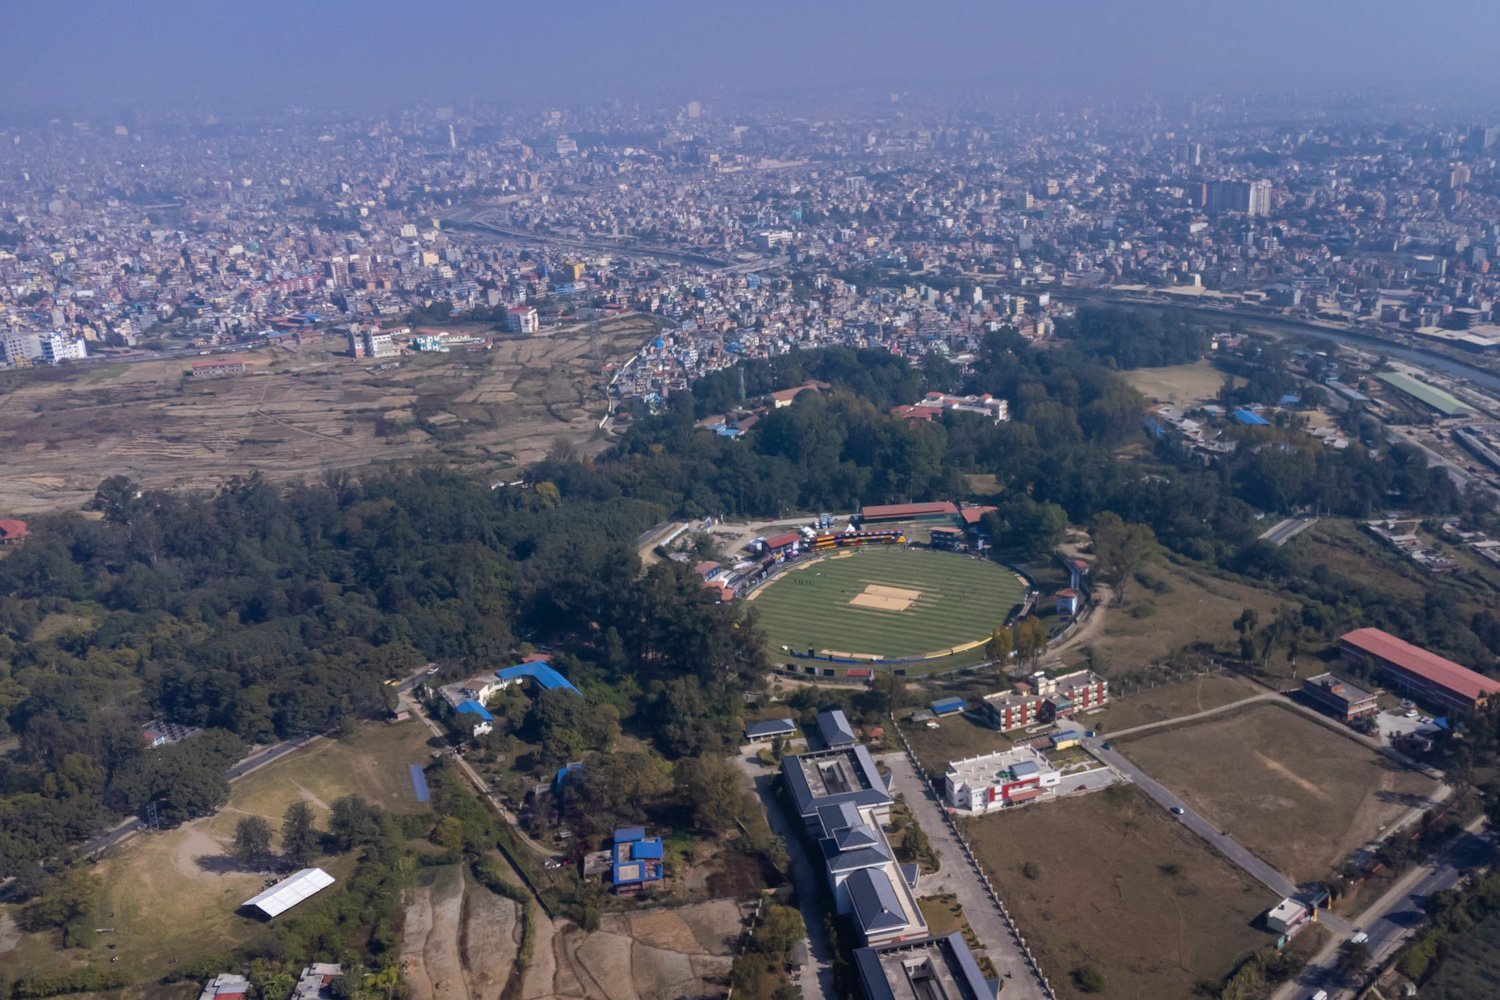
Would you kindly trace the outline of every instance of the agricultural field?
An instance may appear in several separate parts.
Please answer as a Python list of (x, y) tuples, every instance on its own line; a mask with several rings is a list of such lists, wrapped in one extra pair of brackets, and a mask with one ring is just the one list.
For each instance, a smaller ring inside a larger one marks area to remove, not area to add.
[(1177, 728), (1125, 739), (1118, 748), (1140, 767), (1192, 804), (1193, 808), (1295, 882), (1324, 878), (1338, 861), (1379, 834), (1382, 828), (1412, 809), (1422, 807), (1435, 787), (1435, 781), (1379, 756), (1373, 750), (1285, 707), (1270, 702)]
[(592, 1000), (644, 1000), (722, 995), (745, 920), (740, 905), (728, 899), (684, 906), (602, 915), (598, 931), (587, 932), (570, 923), (541, 924), (532, 963), (528, 966), (518, 996), (524, 1000), (564, 997)]
[(995, 563), (954, 554), (891, 546), (867, 549), (801, 563), (750, 597), (775, 654), (783, 645), (805, 652), (808, 648), (889, 657), (920, 656), (984, 638), (1010, 614), (1023, 598), (1023, 585), (1014, 573)]
[(15, 514), (80, 506), (107, 475), (125, 475), (148, 487), (210, 487), (255, 470), (277, 480), (307, 479), (327, 470), (433, 455), (451, 464), (481, 466), (502, 475), (544, 457), (559, 439), (585, 452), (598, 447), (597, 424), (607, 410), (605, 364), (629, 357), (656, 327), (646, 317), (622, 317), (555, 331), (551, 336), (497, 340), (489, 352), (410, 355), (399, 366), (377, 370), (377, 361), (345, 357), (343, 338), (308, 338), (301, 346), (244, 351), (249, 371), (242, 375), (199, 381), (186, 374), (198, 356), (39, 371), (9, 380), (0, 392), (0, 453), (7, 455), (5, 476), (0, 478), (0, 511)]
[(1071, 1000), (1082, 995), (1071, 981), (1072, 969), (1090, 965), (1104, 975), (1104, 996), (1126, 998), (1189, 997), (1197, 983), (1221, 977), (1251, 951), (1271, 941), (1251, 924), (1275, 900), (1131, 786), (1118, 786), (1107, 791), (966, 821), (961, 826), (1060, 996)]
[[(414, 721), (397, 725), (367, 724), (348, 743), (320, 740), (233, 783), (228, 804), (217, 813), (157, 834), (139, 835), (120, 846), (92, 869), (101, 884), (96, 926), (113, 928), (88, 948), (58, 951), (50, 934), (3, 933), (13, 926), (10, 907), (0, 908), (0, 968), (59, 974), (87, 966), (112, 964), (139, 983), (151, 983), (179, 965), (271, 937), (270, 926), (235, 914), (241, 903), (264, 887), (263, 878), (230, 857), (235, 825), (246, 814), (263, 815), (277, 829), (287, 805), (300, 798), (312, 806), (320, 828), (325, 828), (330, 801), (346, 794), (359, 794), (388, 810), (411, 812), (428, 808), (415, 802), (407, 764), (427, 761), (426, 728)], [(340, 879), (354, 870), (353, 857), (322, 858), (318, 863)], [(155, 997), (153, 984), (142, 995)]]
[(477, 1000), (498, 995), (508, 984), (519, 949), (521, 922), (517, 904), (477, 883), (461, 866), (425, 868), (418, 875), (416, 888), (411, 892), (402, 931), (401, 955), (402, 975), (411, 991), (412, 1000)]
[(1218, 370), (1207, 359), (1191, 364), (1152, 368), (1141, 368), (1121, 373), (1122, 377), (1147, 399), (1185, 406), (1211, 401), (1216, 398), (1228, 375)]

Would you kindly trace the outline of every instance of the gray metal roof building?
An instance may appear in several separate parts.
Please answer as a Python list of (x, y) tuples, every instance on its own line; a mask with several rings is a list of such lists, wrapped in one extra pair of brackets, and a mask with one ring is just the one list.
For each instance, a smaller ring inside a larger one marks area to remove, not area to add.
[(819, 712), (815, 718), (820, 737), (825, 747), (832, 749), (855, 745), (858, 741), (852, 726), (843, 711), (839, 709)]
[(861, 744), (855, 746), (783, 757), (782, 771), (797, 811), (810, 831), (816, 831), (819, 826), (819, 808), (847, 803), (857, 806), (883, 806), (888, 809), (891, 799), (890, 793), (867, 748)]
[(996, 987), (985, 979), (960, 932), (956, 931), (947, 935), (914, 941), (857, 949), (853, 955), (866, 1000), (995, 1000)]

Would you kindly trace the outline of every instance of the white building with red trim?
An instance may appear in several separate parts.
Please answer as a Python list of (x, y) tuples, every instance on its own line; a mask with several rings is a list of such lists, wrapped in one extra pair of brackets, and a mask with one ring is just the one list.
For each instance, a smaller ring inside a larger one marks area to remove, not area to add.
[(950, 808), (970, 812), (986, 812), (1021, 804), (1053, 795), (1061, 782), (1061, 773), (1055, 769), (1042, 753), (1030, 747), (1017, 747), (1012, 749), (950, 763), (944, 779), (945, 801)]

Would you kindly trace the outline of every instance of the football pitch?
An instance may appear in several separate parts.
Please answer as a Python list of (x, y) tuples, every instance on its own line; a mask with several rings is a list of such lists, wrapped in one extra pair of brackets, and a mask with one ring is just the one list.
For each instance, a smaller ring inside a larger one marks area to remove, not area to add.
[(892, 546), (868, 549), (808, 561), (793, 568), (752, 595), (753, 609), (776, 655), (784, 645), (804, 655), (810, 650), (891, 658), (923, 656), (985, 638), (1023, 601), (1023, 584), (1013, 572), (995, 563), (957, 554)]

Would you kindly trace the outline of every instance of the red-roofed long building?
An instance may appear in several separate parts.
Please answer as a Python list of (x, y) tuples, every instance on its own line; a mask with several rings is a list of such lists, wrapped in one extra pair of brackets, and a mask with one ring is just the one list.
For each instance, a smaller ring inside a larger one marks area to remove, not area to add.
[(957, 505), (949, 501), (937, 501), (902, 504), (865, 506), (861, 509), (860, 518), (861, 525), (885, 521), (900, 521), (934, 519), (951, 519), (959, 513)]
[(25, 522), (12, 519), (0, 519), (0, 545), (18, 545), (24, 542), (28, 535), (28, 529)]
[(1482, 706), (1490, 696), (1500, 693), (1500, 682), (1474, 671), (1375, 628), (1361, 628), (1345, 634), (1340, 638), (1341, 653), (1347, 661), (1380, 672), (1393, 686), (1430, 705), (1456, 711), (1468, 711)]

